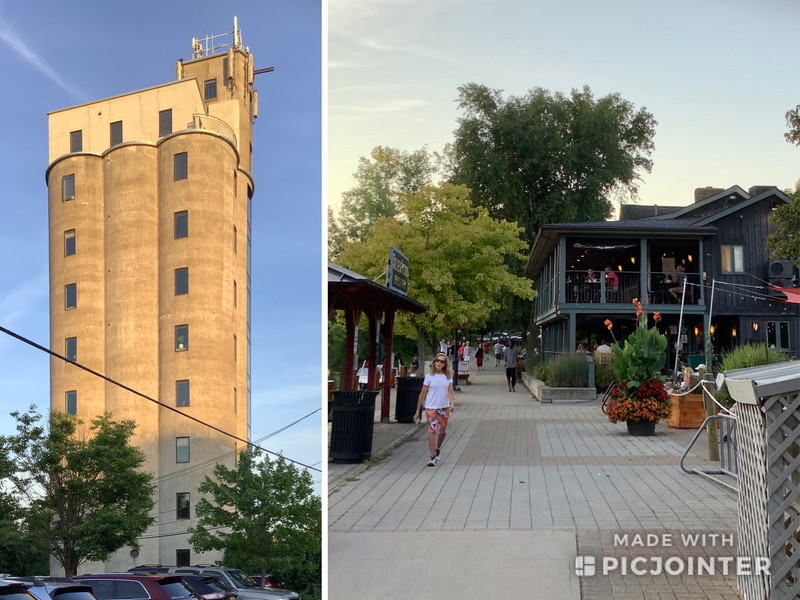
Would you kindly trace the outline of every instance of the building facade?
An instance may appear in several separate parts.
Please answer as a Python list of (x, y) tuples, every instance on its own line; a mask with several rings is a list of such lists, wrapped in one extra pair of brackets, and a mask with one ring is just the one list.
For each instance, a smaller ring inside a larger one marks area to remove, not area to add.
[[(145, 469), (153, 473), (157, 489), (154, 525), (143, 535), (138, 553), (124, 547), (105, 565), (84, 565), (85, 570), (117, 570), (140, 564), (193, 564), (218, 559), (212, 554), (194, 556), (185, 531), (196, 523), (194, 508), (200, 483), (219, 461), (231, 468), (249, 435), (250, 277), (251, 220), (254, 185), (251, 169), (253, 123), (257, 115), (253, 59), (235, 23), (227, 44), (192, 41), (192, 60), (178, 60), (174, 82), (49, 113), (49, 165), (46, 175), (49, 207), (50, 333), (52, 350), (158, 402), (151, 401), (58, 359), (51, 359), (51, 409), (78, 415), (86, 425), (105, 411), (115, 419), (133, 419), (138, 425), (133, 443), (146, 453)], [(206, 427), (207, 422), (231, 436)]]
[(526, 273), (537, 282), (535, 322), (540, 327), (542, 360), (547, 361), (574, 352), (577, 344), (612, 341), (605, 320), (611, 320), (617, 341), (625, 339), (637, 326), (634, 297), (640, 301), (649, 315), (659, 311), (662, 319), (658, 326), (669, 342), (666, 371), (674, 369), (676, 354), (683, 362), (704, 361), (708, 349), (716, 358), (742, 344), (760, 344), (778, 349), (789, 357), (800, 355), (800, 308), (776, 288), (793, 289), (798, 285), (798, 273), (791, 260), (772, 260), (767, 249), (767, 236), (774, 231), (773, 214), (777, 207), (790, 201), (784, 193), (772, 186), (757, 186), (746, 190), (734, 185), (728, 189), (702, 188), (696, 190), (694, 203), (684, 207), (622, 206), (620, 221), (548, 224), (542, 227), (534, 243)]

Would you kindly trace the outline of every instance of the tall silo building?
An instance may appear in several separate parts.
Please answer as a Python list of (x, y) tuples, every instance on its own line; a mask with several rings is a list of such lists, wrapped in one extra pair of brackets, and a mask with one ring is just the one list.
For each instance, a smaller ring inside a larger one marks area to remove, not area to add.
[(138, 423), (134, 441), (147, 455), (145, 469), (153, 473), (158, 487), (154, 513), (158, 522), (143, 535), (139, 553), (123, 548), (105, 565), (83, 565), (82, 569), (122, 569), (138, 564), (195, 564), (220, 558), (214, 553), (194, 557), (185, 531), (196, 522), (194, 509), (198, 485), (218, 461), (232, 468), (242, 443), (183, 416), (187, 414), (242, 439), (249, 439), (250, 273), (252, 178), (252, 125), (257, 115), (253, 59), (234, 20), (233, 33), (192, 41), (192, 59), (177, 61), (176, 81), (49, 113), (48, 184), (51, 348), (65, 356), (178, 411), (173, 412), (63, 361), (51, 359), (51, 408), (77, 415), (86, 423), (107, 410), (114, 419), (133, 419)]

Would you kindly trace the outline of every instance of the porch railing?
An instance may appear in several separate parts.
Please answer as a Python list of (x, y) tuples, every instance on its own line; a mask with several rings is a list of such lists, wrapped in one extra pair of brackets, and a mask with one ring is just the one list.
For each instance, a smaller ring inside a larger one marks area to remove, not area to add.
[(616, 279), (609, 277), (602, 271), (596, 272), (594, 281), (590, 279), (587, 271), (567, 270), (566, 275), (566, 287), (565, 291), (567, 303), (616, 303), (623, 304), (630, 303), (634, 297), (640, 297), (640, 272), (614, 272)]

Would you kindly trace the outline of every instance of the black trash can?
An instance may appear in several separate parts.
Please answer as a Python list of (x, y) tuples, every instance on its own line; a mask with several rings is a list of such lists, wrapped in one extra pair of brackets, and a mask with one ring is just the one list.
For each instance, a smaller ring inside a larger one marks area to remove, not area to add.
[(354, 391), (333, 391), (333, 404), (330, 447), (330, 458), (335, 462), (359, 462), (370, 458), (372, 449), (375, 402), (379, 390), (356, 390)]
[(424, 381), (424, 377), (399, 377), (395, 379), (397, 383), (396, 390), (396, 394), (395, 415), (397, 422), (407, 423), (411, 423), (415, 414), (419, 396), (423, 386)]

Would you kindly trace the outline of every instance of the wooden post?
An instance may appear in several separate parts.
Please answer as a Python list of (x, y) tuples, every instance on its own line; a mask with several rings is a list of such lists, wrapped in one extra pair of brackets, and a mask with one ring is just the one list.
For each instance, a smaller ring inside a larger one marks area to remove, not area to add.
[[(711, 373), (706, 373), (703, 377), (701, 384), (703, 391), (703, 399), (707, 417), (717, 414), (716, 405), (710, 395), (714, 396), (714, 381)], [(706, 425), (708, 436), (708, 459), (711, 461), (720, 461), (719, 449), (718, 430), (716, 421), (711, 421)]]

